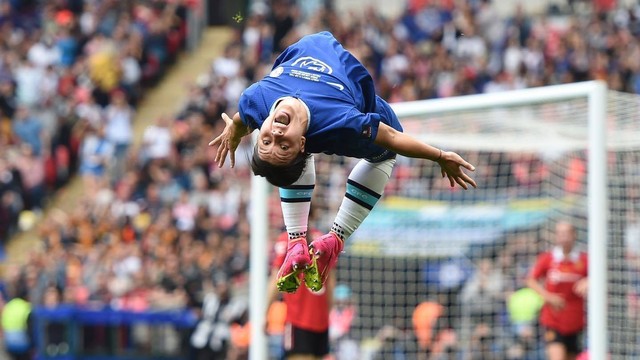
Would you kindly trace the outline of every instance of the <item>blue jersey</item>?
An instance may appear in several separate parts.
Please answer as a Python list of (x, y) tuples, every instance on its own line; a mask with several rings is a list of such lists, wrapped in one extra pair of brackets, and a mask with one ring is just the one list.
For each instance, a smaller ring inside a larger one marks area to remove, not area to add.
[(286, 96), (298, 98), (306, 104), (310, 113), (309, 125), (306, 135), (305, 150), (310, 153), (334, 154), (377, 161), (396, 155), (374, 143), (380, 121), (399, 131), (403, 131), (399, 121), (389, 104), (376, 95), (373, 80), (364, 66), (351, 54), (343, 48), (330, 32), (320, 32), (303, 38), (286, 49), (276, 60), (270, 74), (244, 91), (239, 100), (239, 111), (242, 121), (253, 129), (259, 129), (277, 100)]

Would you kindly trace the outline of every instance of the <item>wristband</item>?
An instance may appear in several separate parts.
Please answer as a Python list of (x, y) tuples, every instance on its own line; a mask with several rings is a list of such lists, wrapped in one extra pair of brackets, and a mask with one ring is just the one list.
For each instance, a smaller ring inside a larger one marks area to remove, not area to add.
[(442, 149), (439, 149), (440, 152), (438, 158), (435, 160), (436, 162), (440, 160), (442, 156)]

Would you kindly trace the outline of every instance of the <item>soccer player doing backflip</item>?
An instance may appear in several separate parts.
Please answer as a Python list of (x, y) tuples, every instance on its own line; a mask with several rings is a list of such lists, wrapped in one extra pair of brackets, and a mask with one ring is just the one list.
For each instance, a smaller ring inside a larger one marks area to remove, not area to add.
[[(376, 95), (373, 80), (366, 68), (327, 31), (306, 36), (283, 51), (275, 61), (271, 73), (246, 89), (240, 97), (237, 113), (231, 118), (224, 113), (225, 129), (209, 145), (218, 147), (214, 161), (221, 167), (229, 154), (231, 167), (235, 165), (235, 152), (242, 138), (255, 130), (259, 131), (251, 162), (253, 173), (264, 177), (279, 189), (285, 225), (289, 238), (287, 255), (277, 275), (277, 286), (280, 291), (293, 292), (300, 286), (301, 278), (312, 291), (320, 291), (330, 270), (334, 266), (345, 242), (365, 219), (382, 195), (395, 163), (396, 154), (408, 157), (427, 159), (438, 163), (443, 177), (447, 177), (452, 187), (457, 184), (466, 190), (469, 185), (476, 187), (476, 183), (462, 168), (473, 171), (474, 167), (457, 154), (428, 145), (403, 132), (400, 122), (388, 103)], [(308, 247), (305, 239), (311, 200), (315, 182), (314, 153), (333, 154), (361, 159), (352, 170), (347, 180), (346, 192), (329, 233), (313, 240)]]

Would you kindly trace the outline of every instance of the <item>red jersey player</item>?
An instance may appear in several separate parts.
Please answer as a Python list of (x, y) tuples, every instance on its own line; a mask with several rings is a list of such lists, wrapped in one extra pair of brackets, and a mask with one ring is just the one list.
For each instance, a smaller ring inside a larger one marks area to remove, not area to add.
[[(284, 337), (284, 343), (285, 355), (288, 360), (299, 359), (322, 359), (329, 354), (329, 313), (331, 306), (332, 294), (336, 277), (330, 275), (326, 285), (319, 292), (314, 292), (304, 286), (299, 288), (293, 293), (282, 293), (283, 299), (286, 305), (286, 315)], [(272, 264), (272, 275), (270, 281), (271, 290), (270, 295), (270, 304), (277, 299), (278, 292), (276, 288), (277, 273), (286, 256), (288, 240), (288, 235), (285, 231), (279, 237), (274, 246), (274, 258)], [(315, 238), (323, 234), (317, 230), (313, 230), (308, 233), (308, 238)]]
[(580, 350), (580, 336), (585, 326), (585, 298), (587, 290), (588, 262), (587, 254), (575, 247), (576, 235), (574, 226), (570, 222), (563, 221), (556, 223), (555, 232), (555, 248), (539, 255), (527, 281), (527, 285), (539, 293), (545, 301), (540, 314), (540, 321), (545, 330), (544, 335), (546, 343), (547, 359), (552, 360), (562, 360), (575, 359)]

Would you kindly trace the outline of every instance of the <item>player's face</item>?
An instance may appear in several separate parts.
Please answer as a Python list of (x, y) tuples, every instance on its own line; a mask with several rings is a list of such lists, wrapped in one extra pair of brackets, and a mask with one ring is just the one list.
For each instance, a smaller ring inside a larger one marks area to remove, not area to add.
[(294, 98), (285, 98), (279, 102), (271, 115), (263, 123), (258, 136), (258, 156), (263, 160), (273, 165), (283, 166), (292, 162), (302, 152), (304, 152), (305, 138), (304, 136), (308, 122), (306, 109), (300, 101)]
[(565, 250), (570, 251), (575, 243), (575, 231), (572, 225), (565, 222), (561, 222), (556, 225), (556, 244)]

